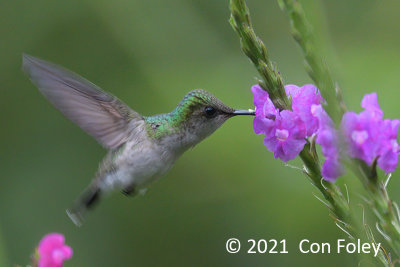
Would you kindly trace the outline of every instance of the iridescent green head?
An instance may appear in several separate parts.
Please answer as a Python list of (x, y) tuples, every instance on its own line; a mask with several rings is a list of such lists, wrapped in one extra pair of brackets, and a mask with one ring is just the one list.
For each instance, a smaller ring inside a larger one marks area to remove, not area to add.
[(208, 121), (220, 120), (224, 118), (226, 119), (234, 115), (235, 110), (226, 105), (212, 94), (204, 90), (198, 89), (189, 92), (180, 102), (177, 106), (172, 112), (181, 116), (183, 120), (189, 120), (192, 118), (200, 119), (204, 119), (204, 121)]
[(151, 125), (153, 136), (158, 137), (163, 137), (177, 133), (183, 142), (189, 145), (194, 145), (211, 134), (223, 124), (228, 119), (237, 115), (254, 115), (254, 111), (240, 110), (236, 110), (226, 105), (212, 94), (204, 90), (198, 89), (191, 91), (184, 97), (173, 111), (167, 114), (159, 115), (147, 118), (147, 120)]

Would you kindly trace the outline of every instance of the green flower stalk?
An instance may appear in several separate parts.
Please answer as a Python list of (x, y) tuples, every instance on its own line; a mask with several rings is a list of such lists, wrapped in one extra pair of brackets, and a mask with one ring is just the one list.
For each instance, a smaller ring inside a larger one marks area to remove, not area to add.
[(288, 109), (290, 103), (287, 100), (284, 87), (283, 80), (274, 63), (270, 61), (268, 52), (264, 44), (258, 36), (256, 35), (251, 23), (248, 9), (244, 1), (230, 1), (231, 12), (230, 23), (240, 37), (241, 46), (243, 51), (253, 63), (262, 78), (259, 82), (260, 86), (269, 93), (272, 101), (279, 110)]
[[(280, 109), (289, 109), (290, 106), (285, 92), (283, 80), (275, 64), (270, 61), (266, 47), (259, 37), (255, 33), (251, 23), (248, 8), (243, 0), (230, 0), (230, 6), (231, 12), (230, 23), (239, 36), (243, 52), (248, 56), (255, 66), (262, 78), (259, 82), (260, 86), (269, 94), (273, 103)], [(348, 202), (345, 196), (337, 186), (331, 183), (325, 183), (322, 178), (320, 166), (314, 143), (312, 140), (305, 145), (305, 148), (301, 151), (300, 156), (304, 164), (304, 172), (310, 179), (312, 183), (321, 193), (325, 199), (324, 203), (328, 206), (337, 225), (352, 238), (357, 236), (351, 216)]]
[[(256, 87), (252, 88), (255, 99), (266, 101), (262, 113), (267, 108), (267, 113), (258, 117), (265, 121), (257, 122), (257, 126), (264, 123), (265, 128), (263, 133), (260, 127), (255, 127), (256, 134), (262, 133), (271, 136), (267, 129), (274, 127), (281, 127), (276, 129), (273, 138), (266, 136), (264, 143), (270, 151), (275, 151), (282, 160), (287, 161), (286, 157), (282, 157), (280, 148), (268, 142), (272, 139), (278, 139), (283, 145), (290, 137), (290, 130), (279, 121), (284, 117), (288, 118), (289, 113), (284, 111), (293, 109), (291, 101), (295, 101), (294, 94), (289, 93), (275, 64), (270, 60), (268, 52), (264, 44), (254, 31), (252, 27), (248, 9), (244, 0), (230, 0), (230, 6), (231, 12), (230, 23), (239, 36), (242, 50), (249, 58), (255, 66), (261, 77), (258, 82), (260, 87), (267, 92), (266, 97), (257, 91)], [(347, 111), (339, 89), (335, 84), (325, 62), (319, 54), (311, 28), (306, 19), (301, 6), (297, 1), (289, 0), (278, 0), (282, 9), (286, 11), (290, 17), (293, 36), (299, 44), (305, 55), (307, 71), (328, 102), (324, 107), (329, 115), (324, 116), (320, 114), (320, 119), (328, 117), (334, 118), (333, 131), (334, 125), (338, 125), (343, 114)], [(304, 172), (310, 179), (312, 183), (321, 193), (323, 197), (322, 201), (329, 208), (337, 226), (353, 239), (357, 239), (365, 235), (371, 242), (375, 242), (371, 229), (364, 223), (363, 228), (358, 227), (352, 215), (348, 201), (338, 186), (332, 183), (325, 183), (321, 174), (321, 169), (318, 156), (315, 149), (315, 143), (322, 142), (319, 134), (316, 141), (315, 136), (310, 136), (299, 155), (304, 164)], [(394, 212), (395, 206), (390, 199), (384, 187), (378, 182), (375, 169), (370, 167), (361, 160), (354, 167), (359, 170), (359, 175), (371, 196), (371, 204), (375, 213), (379, 217), (378, 229), (397, 253), (399, 244), (397, 237), (400, 229), (398, 222), (398, 214)], [(392, 262), (389, 255), (384, 253), (383, 247), (376, 260), (385, 266), (391, 266)], [(322, 108), (314, 105), (311, 110), (322, 110)], [(294, 117), (290, 117), (291, 121), (295, 121)], [(268, 98), (273, 103), (268, 104)]]
[[(306, 63), (305, 66), (309, 75), (324, 96), (327, 102), (325, 109), (330, 116), (337, 124), (344, 110), (344, 107), (339, 89), (335, 84), (330, 74), (330, 72), (326, 63), (320, 56), (319, 48), (316, 43), (312, 28), (306, 19), (305, 14), (300, 3), (295, 0), (278, 0), (280, 7), (286, 12), (290, 19), (292, 34), (295, 39), (303, 51)], [(335, 91), (339, 95), (340, 99), (335, 95)]]
[(376, 164), (370, 167), (368, 166), (364, 167), (365, 163), (361, 162), (359, 168), (356, 172), (360, 178), (364, 181), (364, 186), (368, 194), (368, 197), (364, 199), (371, 208), (377, 219), (376, 227), (377, 229), (385, 239), (395, 253), (400, 257), (400, 211), (396, 202), (392, 201), (387, 190), (387, 187), (390, 180), (391, 174), (387, 175), (386, 181), (382, 181), (378, 178), (376, 170)]
[[(332, 79), (325, 61), (321, 57), (317, 47), (311, 27), (306, 18), (300, 2), (293, 0), (278, 0), (280, 7), (286, 12), (289, 17), (293, 36), (301, 48), (304, 54), (306, 62), (306, 68), (308, 73), (326, 97), (328, 103), (327, 110), (333, 118), (340, 118), (347, 109), (344, 103), (341, 92)], [(376, 216), (378, 220), (376, 225), (377, 229), (382, 235), (396, 254), (400, 257), (400, 233), (399, 210), (397, 204), (391, 200), (387, 191), (387, 183), (380, 180), (376, 172), (377, 158), (374, 161), (369, 167), (364, 161), (354, 159), (350, 160), (352, 164), (351, 168), (363, 184), (368, 194), (368, 203)]]

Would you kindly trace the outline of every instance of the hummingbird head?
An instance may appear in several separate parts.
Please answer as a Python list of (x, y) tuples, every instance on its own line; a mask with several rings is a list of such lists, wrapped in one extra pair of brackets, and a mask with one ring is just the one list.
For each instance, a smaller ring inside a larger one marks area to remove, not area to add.
[[(166, 117), (161, 125), (160, 130), (175, 135), (184, 147), (193, 146), (210, 135), (216, 130), (228, 119), (234, 116), (241, 115), (255, 115), (255, 111), (245, 110), (236, 110), (226, 105), (220, 100), (208, 92), (200, 89), (196, 89), (191, 91), (184, 97), (173, 111), (165, 116)], [(162, 124), (168, 124), (164, 126), (164, 128)]]

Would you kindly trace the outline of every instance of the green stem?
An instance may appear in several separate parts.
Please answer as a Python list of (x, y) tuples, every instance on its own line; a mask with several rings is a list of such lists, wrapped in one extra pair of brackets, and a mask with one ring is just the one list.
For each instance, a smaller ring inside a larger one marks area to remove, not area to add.
[(269, 58), (269, 54), (263, 42), (256, 35), (252, 26), (248, 9), (244, 1), (230, 1), (230, 6), (231, 12), (230, 23), (239, 36), (242, 50), (249, 58), (253, 63), (262, 78), (259, 82), (259, 84), (263, 89), (269, 93), (269, 96), (277, 108), (281, 110), (290, 108), (290, 104), (286, 96), (283, 80), (276, 66)]
[(322, 179), (320, 167), (319, 163), (315, 159), (309, 149), (311, 147), (307, 144), (300, 154), (300, 158), (301, 158), (306, 168), (306, 173), (309, 177), (312, 183), (322, 194), (327, 201), (332, 205), (332, 209), (338, 217), (343, 219), (349, 216), (349, 209), (347, 201), (344, 199), (343, 195), (340, 191), (334, 184), (330, 183), (324, 183)]
[[(231, 12), (230, 23), (239, 36), (242, 50), (254, 64), (261, 77), (259, 84), (267, 92), (274, 103), (280, 110), (285, 109), (291, 109), (291, 105), (285, 93), (283, 80), (275, 64), (271, 62), (265, 45), (257, 35), (252, 27), (249, 12), (244, 0), (230, 0), (230, 6)], [(328, 113), (338, 121), (337, 114), (342, 114), (345, 110), (341, 95), (335, 86), (327, 67), (324, 61), (319, 58), (316, 52), (311, 30), (306, 22), (305, 17), (300, 5), (293, 1), (289, 0), (281, 0), (280, 2), (282, 7), (289, 7), (288, 4), (293, 4), (292, 8), (287, 9), (292, 20), (292, 28), (294, 36), (304, 51), (309, 73), (328, 101)], [(321, 192), (336, 224), (353, 239), (359, 238), (361, 232), (353, 219), (348, 202), (337, 186), (331, 183), (323, 183), (318, 157), (315, 151), (315, 146), (311, 146), (308, 142), (300, 154), (305, 168), (305, 172), (310, 179), (313, 185)], [(380, 252), (378, 259), (384, 266), (390, 266), (389, 260)], [(366, 234), (373, 240), (372, 232), (370, 231)], [(335, 95), (335, 90), (340, 94)]]
[[(335, 120), (337, 124), (342, 115), (347, 109), (344, 103), (341, 92), (334, 82), (325, 61), (321, 56), (315, 40), (312, 28), (308, 22), (300, 2), (293, 0), (277, 0), (281, 7), (288, 15), (290, 19), (292, 34), (304, 53), (306, 63), (306, 68), (309, 74), (323, 94), (328, 104), (325, 108)], [(398, 217), (394, 210), (393, 204), (384, 185), (379, 181), (376, 170), (376, 160), (372, 167), (368, 166), (361, 160), (352, 160), (352, 168), (355, 172), (372, 200), (370, 204), (379, 221), (378, 224), (383, 234), (394, 251), (400, 256), (400, 225)]]
[(387, 191), (387, 185), (378, 179), (376, 168), (376, 159), (372, 165), (373, 166), (368, 166), (362, 161), (358, 160), (354, 160), (354, 165), (360, 167), (356, 171), (369, 195), (369, 203), (378, 220), (377, 225), (388, 243), (396, 254), (400, 257), (400, 228), (399, 211), (396, 203), (391, 200)]
[(305, 59), (305, 66), (308, 73), (325, 98), (327, 102), (325, 109), (332, 119), (338, 124), (343, 112), (343, 103), (341, 97), (341, 93), (332, 78), (328, 67), (325, 60), (320, 56), (319, 47), (316, 42), (313, 32), (312, 27), (307, 20), (301, 5), (297, 0), (278, 0), (280, 7), (286, 12), (290, 19), (292, 35), (302, 49)]
[[(263, 89), (268, 92), (275, 105), (282, 109), (290, 109), (290, 103), (285, 93), (283, 80), (275, 64), (270, 61), (265, 45), (255, 33), (251, 24), (249, 12), (244, 0), (231, 0), (230, 3), (231, 14), (230, 23), (239, 36), (243, 52), (248, 56), (255, 66), (262, 78), (259, 82)], [(324, 186), (321, 181), (322, 178), (318, 158), (316, 158), (316, 153), (311, 153), (309, 144), (307, 144), (300, 155), (305, 165), (306, 173), (310, 178), (312, 182), (321, 193), (328, 204), (336, 223), (340, 222), (343, 229), (348, 233), (354, 237), (356, 236), (354, 229), (352, 220), (349, 211), (349, 206), (344, 196), (336, 186), (328, 183)]]

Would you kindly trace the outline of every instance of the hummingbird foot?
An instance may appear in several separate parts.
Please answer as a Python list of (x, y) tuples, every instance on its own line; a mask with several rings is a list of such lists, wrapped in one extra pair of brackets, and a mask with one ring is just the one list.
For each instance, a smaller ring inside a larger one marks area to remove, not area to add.
[(131, 185), (129, 186), (124, 188), (121, 192), (126, 196), (130, 197), (134, 197), (137, 193), (136, 187), (135, 185)]

